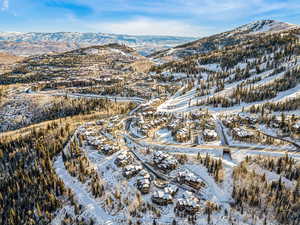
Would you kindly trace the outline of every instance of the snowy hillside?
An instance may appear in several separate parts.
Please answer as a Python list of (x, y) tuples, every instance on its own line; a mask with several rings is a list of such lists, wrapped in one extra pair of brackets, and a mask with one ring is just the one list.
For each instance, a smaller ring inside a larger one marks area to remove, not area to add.
[[(296, 105), (298, 98), (300, 84), (299, 73), (299, 52), (298, 45), (299, 41), (300, 27), (286, 23), (269, 20), (259, 21), (248, 24), (227, 32), (216, 35), (185, 45), (174, 48), (158, 54), (154, 60), (157, 64), (152, 69), (151, 75), (167, 78), (175, 82), (180, 82), (184, 84), (181, 90), (171, 97), (160, 106), (159, 110), (165, 112), (185, 112), (200, 108), (207, 108), (216, 112), (248, 110), (254, 111), (260, 109), (265, 106), (275, 108), (276, 104), (282, 104), (288, 100), (288, 105), (296, 104), (293, 109), (299, 109)], [(219, 47), (222, 42), (223, 47)]]
[[(3, 46), (13, 49), (17, 44), (20, 51), (39, 50), (43, 43), (46, 50), (57, 51), (68, 50), (62, 53), (37, 55), (24, 58), (0, 54), (7, 61), (0, 66), (0, 224), (105, 225), (265, 225), (291, 225), (300, 224), (300, 38), (300, 28), (284, 23), (268, 20), (253, 23), (146, 57), (139, 55), (135, 48), (118, 43), (83, 47), (72, 42), (83, 40), (93, 43), (112, 38), (108, 35), (100, 38), (92, 34), (63, 33), (49, 34), (5, 34), (8, 41), (2, 41)], [(153, 38), (138, 39), (126, 37), (126, 42), (140, 42), (140, 47)]]
[(157, 52), (152, 54), (151, 57), (158, 59), (163, 59), (167, 61), (197, 54), (207, 53), (209, 52), (226, 48), (228, 46), (239, 44), (246, 41), (255, 39), (259, 35), (267, 35), (271, 33), (278, 33), (287, 32), (292, 30), (296, 30), (300, 28), (300, 26), (278, 21), (270, 20), (260, 20), (239, 27), (230, 31), (225, 32), (202, 38), (198, 40), (185, 44), (177, 46), (173, 48)]
[(255, 34), (265, 32), (278, 32), (292, 29), (299, 28), (299, 26), (297, 25), (287, 23), (273, 20), (259, 20), (237, 28), (230, 32), (229, 31), (230, 35), (239, 34), (237, 33), (250, 34)]

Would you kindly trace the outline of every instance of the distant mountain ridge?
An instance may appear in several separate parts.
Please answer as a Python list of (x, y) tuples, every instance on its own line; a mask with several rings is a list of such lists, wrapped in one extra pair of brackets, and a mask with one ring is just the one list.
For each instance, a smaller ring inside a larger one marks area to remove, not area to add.
[(98, 42), (105, 40), (113, 40), (121, 42), (136, 43), (151, 42), (155, 43), (158, 41), (172, 42), (177, 41), (181, 42), (187, 40), (195, 40), (196, 38), (187, 37), (167, 36), (162, 36), (156, 35), (158, 36), (140, 35), (142, 36), (136, 35), (108, 34), (104, 33), (91, 33), (69, 32), (56, 32), (52, 33), (34, 32), (23, 33), (21, 32), (0, 32), (0, 40), (5, 41), (26, 41), (30, 42), (41, 41), (48, 41), (71, 42), (83, 42), (98, 44)]
[(112, 43), (124, 44), (137, 49), (141, 54), (146, 55), (159, 49), (164, 49), (195, 40), (195, 38), (187, 37), (157, 36), (145, 36), (123, 35), (116, 34), (94, 33), (64, 32), (45, 33), (37, 32), (22, 33), (18, 32), (0, 32), (0, 51), (18, 55), (31, 55), (55, 52), (62, 52), (82, 47), (86, 47), (94, 45), (102, 45)]

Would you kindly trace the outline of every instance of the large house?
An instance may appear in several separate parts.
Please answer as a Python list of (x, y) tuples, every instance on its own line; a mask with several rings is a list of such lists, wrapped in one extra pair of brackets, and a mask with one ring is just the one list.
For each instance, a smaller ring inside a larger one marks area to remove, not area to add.
[(190, 192), (185, 192), (183, 196), (183, 198), (178, 199), (176, 205), (175, 209), (180, 211), (184, 211), (187, 213), (192, 215), (196, 213), (200, 210), (200, 200), (196, 197)]
[(119, 147), (115, 144), (106, 144), (98, 146), (98, 150), (99, 150), (105, 154), (106, 155), (111, 155), (116, 152), (119, 151)]
[(142, 169), (143, 169), (141, 165), (129, 165), (125, 166), (123, 170), (123, 174), (126, 178), (130, 178), (137, 175)]
[(254, 134), (251, 132), (241, 128), (233, 128), (232, 130), (232, 134), (234, 138), (245, 140), (243, 139), (249, 139), (254, 137)]
[(178, 183), (187, 185), (197, 190), (198, 190), (205, 185), (204, 184), (200, 178), (199, 178), (194, 174), (187, 170), (185, 170), (183, 171), (178, 173), (176, 178)]
[(132, 153), (126, 152), (122, 152), (124, 153), (119, 154), (115, 160), (114, 163), (119, 167), (123, 167), (128, 165), (133, 162), (133, 158), (131, 154)]
[(150, 189), (151, 183), (151, 177), (149, 173), (147, 171), (143, 170), (140, 172), (140, 176), (137, 180), (137, 187), (141, 192), (143, 194), (148, 194)]
[(188, 129), (184, 128), (180, 128), (182, 129), (179, 129), (176, 133), (175, 137), (178, 142), (188, 142), (190, 138), (190, 135)]
[(164, 188), (164, 192), (169, 194), (173, 196), (178, 192), (178, 187), (175, 185), (170, 184), (168, 185)]
[(177, 167), (178, 161), (172, 156), (168, 154), (164, 153), (160, 151), (157, 151), (153, 153), (153, 157), (152, 157), (154, 165), (158, 168), (164, 171), (165, 172), (169, 172), (167, 171), (173, 170)]
[(203, 132), (203, 136), (206, 142), (207, 141), (215, 141), (217, 139), (218, 135), (215, 130), (205, 129)]
[(158, 190), (160, 191), (155, 191), (152, 196), (151, 198), (153, 202), (159, 205), (163, 205), (172, 204), (173, 200), (173, 199), (172, 195), (166, 192), (162, 191)]

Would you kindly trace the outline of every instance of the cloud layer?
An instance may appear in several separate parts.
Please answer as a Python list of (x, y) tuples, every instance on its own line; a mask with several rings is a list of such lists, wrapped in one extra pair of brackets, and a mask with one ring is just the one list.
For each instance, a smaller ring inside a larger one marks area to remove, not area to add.
[(8, 10), (9, 6), (9, 1), (7, 0), (2, 0), (2, 5), (1, 10), (3, 11)]
[(187, 36), (193, 36), (197, 37), (201, 36), (206, 35), (212, 32), (212, 30), (208, 28), (190, 24), (181, 21), (173, 20), (156, 20), (148, 18), (141, 17), (130, 20), (126, 21), (97, 23), (86, 25), (94, 31), (99, 31), (109, 33), (123, 34), (136, 35), (166, 35)]

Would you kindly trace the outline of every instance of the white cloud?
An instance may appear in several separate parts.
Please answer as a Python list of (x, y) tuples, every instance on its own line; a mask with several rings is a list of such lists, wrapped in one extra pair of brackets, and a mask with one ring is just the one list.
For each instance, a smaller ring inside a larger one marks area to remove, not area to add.
[(299, 0), (274, 1), (270, 0), (216, 0), (201, 0), (203, 4), (199, 4), (199, 0), (191, 0), (187, 1), (185, 10), (190, 9), (194, 16), (205, 16), (206, 18), (218, 20), (237, 20), (241, 18), (249, 17), (260, 16), (267, 14), (272, 17), (273, 13), (278, 10), (285, 11), (298, 10), (300, 6)]
[(3, 11), (8, 10), (9, 6), (9, 0), (2, 0), (2, 6), (1, 10)]
[(97, 32), (114, 33), (118, 34), (141, 35), (159, 35), (192, 36), (198, 37), (205, 36), (215, 31), (208, 28), (190, 24), (185, 22), (174, 20), (161, 20), (145, 18), (140, 17), (140, 18), (133, 19), (128, 21), (113, 22), (97, 23), (93, 24), (89, 24), (86, 26)]
[(252, 16), (264, 13), (268, 13), (277, 10), (288, 10), (299, 9), (300, 5), (299, 0), (287, 0), (283, 1), (265, 0), (163, 0), (159, 1), (157, 0), (153, 1), (141, 0), (136, 1), (124, 0), (116, 0), (104, 1), (100, 5), (98, 0), (92, 0), (88, 1), (84, 0), (77, 0), (92, 7), (95, 11), (100, 12), (112, 11), (116, 12), (132, 12), (136, 15), (143, 15), (143, 13), (152, 14), (162, 14), (167, 16), (176, 17), (176, 15), (193, 18), (201, 18), (224, 21), (223, 20), (244, 18), (246, 16)]

